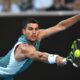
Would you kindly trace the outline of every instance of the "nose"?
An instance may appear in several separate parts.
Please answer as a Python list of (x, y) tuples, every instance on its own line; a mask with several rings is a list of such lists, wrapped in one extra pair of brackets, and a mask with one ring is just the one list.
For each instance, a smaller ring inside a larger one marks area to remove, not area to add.
[(34, 31), (31, 33), (36, 34), (36, 30), (32, 30)]

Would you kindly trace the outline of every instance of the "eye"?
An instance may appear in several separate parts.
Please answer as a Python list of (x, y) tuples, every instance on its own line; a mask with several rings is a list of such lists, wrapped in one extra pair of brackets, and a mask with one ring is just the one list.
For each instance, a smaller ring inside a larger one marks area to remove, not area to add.
[(31, 27), (29, 27), (28, 30), (33, 30), (33, 28)]
[(34, 29), (37, 30), (38, 30), (38, 28)]

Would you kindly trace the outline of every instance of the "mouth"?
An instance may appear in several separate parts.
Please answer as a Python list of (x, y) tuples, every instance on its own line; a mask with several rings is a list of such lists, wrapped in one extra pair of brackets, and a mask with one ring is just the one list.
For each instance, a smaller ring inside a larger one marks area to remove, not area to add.
[(38, 37), (35, 35), (30, 36), (33, 38), (34, 38)]

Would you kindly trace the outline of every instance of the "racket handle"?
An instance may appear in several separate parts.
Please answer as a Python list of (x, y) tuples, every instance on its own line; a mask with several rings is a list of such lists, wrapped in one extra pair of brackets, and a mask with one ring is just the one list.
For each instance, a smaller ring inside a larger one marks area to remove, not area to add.
[(66, 57), (65, 59), (64, 57), (63, 62), (66, 66), (67, 62)]
[(70, 59), (64, 58), (63, 61), (64, 64), (66, 65), (69, 60), (71, 62), (73, 66), (77, 68), (79, 66)]

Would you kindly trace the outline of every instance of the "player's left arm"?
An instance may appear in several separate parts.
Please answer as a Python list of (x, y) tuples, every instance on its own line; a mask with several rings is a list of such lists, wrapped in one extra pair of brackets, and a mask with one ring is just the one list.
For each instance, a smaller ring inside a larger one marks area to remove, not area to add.
[(74, 16), (69, 18), (61, 21), (56, 25), (51, 27), (47, 29), (41, 30), (39, 34), (39, 37), (37, 38), (42, 39), (49, 36), (53, 34), (61, 31), (66, 29), (71, 26), (75, 23), (79, 21), (80, 19), (80, 15), (76, 15)]

